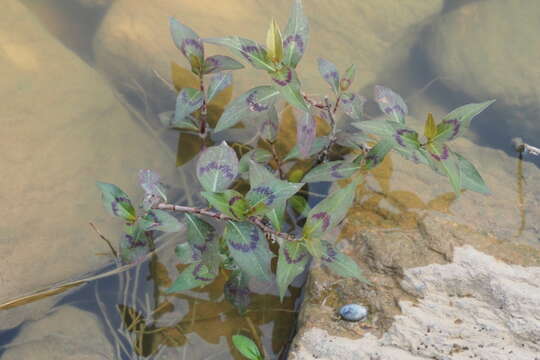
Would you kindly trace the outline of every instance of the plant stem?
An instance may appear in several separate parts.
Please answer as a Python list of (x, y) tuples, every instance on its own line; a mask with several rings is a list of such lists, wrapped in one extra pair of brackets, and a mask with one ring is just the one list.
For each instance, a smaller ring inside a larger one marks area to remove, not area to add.
[(317, 163), (321, 163), (327, 160), (328, 155), (330, 148), (334, 145), (336, 138), (336, 122), (334, 117), (334, 113), (337, 109), (340, 99), (339, 96), (334, 107), (334, 111), (332, 111), (332, 108), (327, 97), (323, 100), (325, 101), (325, 108), (326, 108), (331, 127), (331, 133), (329, 138), (329, 142), (320, 154), (318, 158)]
[[(238, 221), (231, 217), (221, 213), (210, 210), (164, 203), (161, 203), (156, 206), (156, 209), (178, 212), (184, 212), (197, 214), (206, 216), (211, 217), (218, 220), (227, 221)], [(296, 238), (288, 233), (276, 231), (271, 227), (267, 225), (263, 222), (262, 218), (255, 216), (251, 216), (247, 218), (247, 221), (254, 225), (258, 227), (264, 232), (269, 234), (277, 238), (281, 238), (288, 241), (300, 241), (301, 239)]]
[(202, 72), (201, 73), (199, 77), (200, 79), (200, 90), (202, 93), (203, 97), (203, 101), (202, 108), (201, 108), (199, 120), (200, 124), (199, 133), (202, 138), (205, 139), (207, 135), (207, 112), (208, 110), (207, 105), (207, 101), (204, 84), (204, 80)]
[(284, 174), (282, 168), (281, 160), (277, 153), (275, 145), (275, 142), (273, 141), (266, 140), (269, 145), (270, 145), (273, 159), (276, 163), (277, 168), (279, 176), (280, 179), (284, 179)]

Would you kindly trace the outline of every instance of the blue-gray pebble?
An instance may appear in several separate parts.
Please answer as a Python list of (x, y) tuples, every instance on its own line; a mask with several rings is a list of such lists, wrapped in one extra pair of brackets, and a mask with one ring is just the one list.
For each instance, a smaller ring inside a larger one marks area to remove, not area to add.
[(342, 307), (339, 311), (339, 313), (344, 320), (354, 322), (359, 321), (366, 317), (368, 313), (368, 312), (367, 308), (361, 305), (357, 304), (347, 304)]

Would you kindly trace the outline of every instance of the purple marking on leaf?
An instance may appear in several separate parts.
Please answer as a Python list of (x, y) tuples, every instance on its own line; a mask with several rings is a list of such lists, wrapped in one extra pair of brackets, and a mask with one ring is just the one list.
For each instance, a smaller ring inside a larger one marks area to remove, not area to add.
[(193, 52), (198, 53), (202, 53), (203, 51), (203, 47), (201, 42), (200, 39), (186, 39), (182, 42), (180, 50), (184, 56), (189, 57), (188, 54), (188, 48), (191, 47), (195, 49), (197, 49)]
[(339, 76), (337, 72), (336, 71), (332, 71), (324, 74), (324, 79), (328, 81), (329, 82), (333, 83), (338, 81)]
[(331, 172), (330, 175), (335, 178), (344, 178), (344, 176), (337, 171), (341, 166), (341, 164), (335, 164), (330, 168)]
[(258, 187), (257, 187), (252, 190), (253, 192), (267, 197), (265, 201), (266, 206), (267, 205), (271, 205), (274, 201), (276, 197), (274, 193), (269, 186), (260, 186)]
[(268, 117), (263, 121), (261, 125), (260, 132), (264, 132), (265, 131), (267, 127), (269, 127), (271, 132), (277, 132), (278, 128), (276, 122), (272, 121), (272, 118)]
[(403, 147), (405, 147), (406, 146), (403, 140), (403, 135), (406, 134), (414, 134), (414, 131), (407, 129), (399, 129), (396, 131), (396, 135), (395, 133), (394, 138), (399, 145)]
[(132, 236), (128, 234), (125, 234), (124, 236), (128, 243), (130, 249), (137, 247), (141, 247), (145, 245), (143, 241), (138, 241)]
[(455, 138), (460, 130), (461, 124), (457, 119), (450, 119), (448, 120), (443, 120), (442, 122), (445, 124), (447, 124), (453, 127), (453, 132), (450, 138), (451, 139)]
[(261, 50), (258, 46), (254, 45), (242, 45), (241, 48), (241, 53), (244, 58), (251, 63), (253, 62), (252, 56), (260, 55)]
[(432, 157), (436, 160), (439, 161), (448, 159), (449, 155), (449, 151), (447, 146), (445, 144), (443, 147), (443, 151), (441, 155), (438, 155), (431, 152), (429, 152)]
[(235, 176), (234, 175), (232, 168), (227, 164), (219, 164), (215, 161), (213, 161), (204, 166), (200, 167), (199, 170), (199, 175), (203, 175), (207, 172), (214, 170), (216, 170), (222, 173), (225, 177), (231, 179), (229, 180), (233, 180)]
[(326, 244), (326, 256), (321, 256), (321, 260), (326, 262), (330, 263), (335, 261), (337, 256), (337, 252), (335, 250), (330, 244)]
[(243, 244), (229, 239), (229, 244), (236, 250), (237, 250), (241, 251), (245, 253), (253, 251), (257, 248), (257, 245), (260, 239), (259, 236), (258, 229), (254, 227), (253, 227), (250, 233), (250, 239), (248, 244)]
[(249, 106), (249, 109), (254, 112), (261, 112), (265, 111), (269, 109), (269, 105), (265, 105), (258, 102), (256, 97), (258, 92), (254, 91), (246, 98), (246, 101)]
[(124, 197), (118, 196), (113, 199), (115, 200), (111, 202), (111, 209), (114, 215), (119, 216), (120, 216), (120, 210), (118, 206), (122, 202), (130, 204), (130, 200)]
[(380, 162), (381, 159), (380, 158), (377, 154), (373, 153), (372, 154), (368, 154), (365, 158), (366, 163), (369, 163), (371, 161), (376, 164), (376, 163)]
[(199, 106), (202, 104), (203, 98), (202, 96), (195, 97), (193, 100), (191, 99), (190, 98), (187, 91), (183, 91), (182, 94), (182, 100), (185, 104), (186, 103), (191, 106)]
[(287, 68), (287, 73), (284, 79), (278, 79), (274, 77), (272, 77), (272, 80), (277, 84), (281, 86), (287, 86), (292, 80), (292, 73), (291, 69)]
[(343, 94), (341, 98), (341, 102), (344, 104), (349, 104), (353, 102), (355, 100), (356, 96), (355, 94)]
[(201, 245), (195, 244), (192, 245), (193, 247), (194, 248), (200, 252), (201, 254), (207, 251), (208, 247), (206, 243)]
[(322, 220), (323, 224), (322, 225), (322, 231), (326, 231), (330, 224), (330, 217), (328, 213), (326, 212), (320, 212), (313, 215), (312, 218), (318, 220)]
[(221, 63), (217, 58), (213, 57), (210, 57), (206, 59), (206, 64), (207, 69), (206, 71), (210, 73), (211, 72), (213, 71), (221, 65)]
[(283, 48), (287, 48), (291, 43), (295, 43), (300, 53), (304, 53), (304, 42), (301, 36), (297, 34), (293, 35), (289, 35), (283, 42)]
[(192, 274), (196, 280), (208, 282), (206, 281), (211, 281), (214, 279), (212, 278), (204, 277), (200, 275), (199, 274), (203, 265), (201, 262), (194, 267)]
[(228, 203), (231, 208), (230, 209), (230, 210), (234, 216), (239, 217), (239, 216), (232, 207), (236, 202), (242, 199), (242, 197), (237, 195), (238, 196), (233, 196), (229, 201)]
[(384, 108), (384, 112), (388, 115), (395, 112), (401, 114), (401, 116), (404, 116), (405, 114), (404, 108), (403, 110), (402, 107), (398, 105), (396, 105), (392, 107), (386, 107)]
[(307, 257), (307, 253), (304, 252), (301, 254), (295, 259), (292, 258), (288, 250), (289, 249), (284, 248), (283, 253), (287, 264), (297, 264)]

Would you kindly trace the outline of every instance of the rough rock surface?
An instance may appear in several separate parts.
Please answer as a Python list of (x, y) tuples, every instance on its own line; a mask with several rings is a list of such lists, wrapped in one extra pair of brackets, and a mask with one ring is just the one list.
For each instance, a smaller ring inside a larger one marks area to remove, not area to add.
[[(167, 181), (173, 183), (174, 158), (170, 158), (161, 146), (122, 106), (101, 76), (49, 35), (30, 12), (16, 0), (6, 0), (0, 13), (0, 93), (3, 100), (0, 110), (3, 137), (0, 143), (0, 158), (3, 174), (0, 180), (0, 215), (2, 222), (0, 229), (0, 251), (2, 258), (0, 265), (0, 303), (30, 291), (92, 270), (108, 261), (108, 257), (95, 255), (109, 252), (106, 244), (98, 238), (88, 225), (91, 220), (112, 240), (116, 241), (120, 234), (122, 224), (105, 212), (95, 182), (99, 180), (117, 184), (135, 199), (141, 193), (137, 185), (137, 171), (141, 168), (151, 168), (163, 174)], [(12, 328), (29, 315), (28, 307), (0, 312), (0, 328)]]
[(540, 2), (523, 0), (514, 1), (495, 0), (491, 1), (475, 1), (456, 9), (435, 22), (426, 42), (426, 52), (436, 74), (447, 87), (479, 100), (497, 98), (496, 106), (509, 112), (505, 118), (513, 136), (529, 136), (535, 140), (540, 134), (537, 115), (540, 105), (540, 72), (535, 70), (540, 53), (537, 36), (540, 29)]
[[(540, 267), (526, 267), (506, 264), (469, 246), (454, 249), (453, 262), (445, 265), (435, 264), (405, 270), (401, 286), (404, 291), (419, 298), (415, 301), (399, 301), (401, 312), (388, 330), (378, 340), (372, 333), (356, 340), (329, 335), (326, 331), (315, 327), (304, 330), (296, 340), (290, 359), (295, 360), (319, 359), (324, 360), (338, 359), (342, 360), (365, 359), (375, 360), (422, 359), (489, 359), (493, 360), (516, 359), (540, 359)], [(366, 328), (370, 325), (361, 323), (357, 325), (349, 325), (350, 330)]]
[(101, 325), (95, 316), (87, 312), (71, 306), (64, 306), (54, 310), (43, 319), (25, 324), (1, 358), (3, 360), (19, 360), (23, 359), (42, 360), (101, 360), (114, 358), (113, 349), (105, 334)]
[[(97, 64), (122, 90), (138, 88), (144, 89), (146, 96), (166, 109), (174, 104), (174, 100), (165, 96), (164, 85), (154, 74), (155, 69), (167, 79), (170, 75), (170, 62), (175, 61), (187, 67), (186, 62), (171, 40), (167, 18), (173, 16), (192, 28), (202, 37), (220, 37), (230, 35), (237, 35), (264, 43), (267, 27), (274, 16), (284, 29), (292, 0), (283, 0), (268, 2), (245, 0), (230, 2), (218, 2), (207, 0), (192, 2), (180, 2), (172, 0), (160, 0), (149, 2), (142, 2), (134, 0), (117, 0), (112, 6), (103, 21), (94, 43)], [(328, 89), (317, 70), (317, 57), (325, 57), (337, 64), (342, 72), (353, 62), (358, 66), (356, 85), (361, 87), (373, 81), (378, 72), (384, 71), (407, 58), (416, 34), (431, 17), (441, 11), (444, 2), (440, 0), (425, 2), (410, 0), (397, 2), (392, 0), (346, 1), (304, 1), (305, 11), (310, 21), (310, 41), (307, 52), (299, 67), (301, 80), (308, 92), (325, 93)], [(266, 73), (248, 68), (235, 73), (235, 88), (238, 93), (256, 85), (269, 82)], [(208, 44), (205, 48), (208, 54), (222, 53), (229, 54), (228, 50)]]

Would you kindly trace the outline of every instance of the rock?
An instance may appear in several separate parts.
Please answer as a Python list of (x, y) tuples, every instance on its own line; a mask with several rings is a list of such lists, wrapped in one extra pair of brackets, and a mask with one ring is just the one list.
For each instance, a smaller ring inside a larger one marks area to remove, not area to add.
[(56, 309), (41, 320), (25, 324), (15, 339), (10, 343), (8, 348), (1, 358), (3, 360), (27, 359), (38, 360), (44, 359), (67, 360), (95, 360), (112, 359), (115, 355), (111, 344), (106, 337), (105, 332), (97, 318), (93, 315), (87, 312), (71, 306), (63, 306)]
[[(170, 63), (174, 61), (187, 66), (186, 62), (171, 40), (167, 18), (173, 16), (192, 28), (202, 37), (220, 37), (230, 35), (238, 35), (264, 43), (267, 27), (274, 16), (284, 29), (293, 0), (282, 0), (271, 2), (258, 2), (243, 0), (232, 3), (218, 3), (208, 0), (181, 3), (171, 0), (160, 0), (149, 3), (143, 3), (132, 0), (117, 0), (110, 9), (103, 21), (94, 43), (97, 65), (114, 80), (117, 86), (125, 92), (137, 85), (162, 111), (171, 109), (174, 104), (173, 96), (155, 75), (154, 69), (169, 80)], [(388, 72), (388, 68), (407, 59), (416, 34), (431, 17), (441, 11), (443, 4), (441, 0), (422, 2), (411, 0), (397, 2), (390, 0), (348, 1), (319, 2), (305, 1), (304, 8), (310, 22), (310, 41), (306, 54), (299, 67), (301, 79), (307, 92), (329, 92), (328, 86), (320, 76), (317, 67), (317, 57), (324, 57), (336, 63), (342, 72), (352, 63), (357, 63), (358, 71), (354, 88), (359, 88), (373, 81), (377, 72)], [(248, 68), (234, 72), (236, 94), (268, 81), (266, 73)], [(208, 54), (222, 53), (229, 54), (228, 50), (208, 45), (204, 48)]]
[[(168, 156), (161, 144), (130, 116), (98, 73), (92, 69), (48, 34), (29, 11), (16, 0), (6, 0), (0, 16), (0, 93), (5, 100), (0, 109), (3, 139), (0, 143), (0, 158), (4, 175), (0, 180), (0, 193), (2, 225), (0, 229), (0, 250), (2, 257), (0, 268), (0, 303), (23, 294), (95, 269), (110, 261), (109, 257), (96, 255), (109, 252), (108, 247), (89, 227), (88, 222), (93, 221), (115, 244), (121, 232), (121, 221), (114, 219), (105, 212), (95, 182), (99, 180), (117, 184), (136, 200), (141, 191), (137, 184), (138, 168), (151, 168), (163, 174), (165, 182), (174, 183), (171, 177), (174, 173), (174, 157)], [(25, 307), (0, 312), (0, 329), (14, 327), (31, 314)]]
[[(405, 270), (401, 286), (406, 291), (419, 297), (416, 301), (399, 301), (401, 313), (388, 330), (378, 340), (372, 333), (355, 340), (329, 335), (327, 331), (314, 327), (301, 332), (295, 341), (290, 359), (295, 360), (319, 359), (323, 360), (392, 359), (418, 360), (427, 358), (444, 359), (538, 359), (540, 348), (540, 267), (526, 267), (507, 264), (476, 250), (471, 245), (454, 249), (453, 263), (442, 265), (434, 264)], [(363, 331), (360, 325), (357, 330)]]
[(535, 70), (540, 53), (540, 47), (536, 46), (538, 42), (537, 34), (540, 29), (540, 2), (522, 0), (515, 2), (500, 0), (471, 2), (447, 14), (434, 24), (426, 42), (426, 52), (436, 74), (447, 87), (478, 100), (497, 99), (496, 107), (506, 111), (504, 123), (495, 124), (492, 118), (490, 123), (492, 127), (507, 127), (511, 137), (528, 135), (535, 140), (540, 134), (537, 116), (540, 105), (540, 73)]

